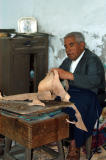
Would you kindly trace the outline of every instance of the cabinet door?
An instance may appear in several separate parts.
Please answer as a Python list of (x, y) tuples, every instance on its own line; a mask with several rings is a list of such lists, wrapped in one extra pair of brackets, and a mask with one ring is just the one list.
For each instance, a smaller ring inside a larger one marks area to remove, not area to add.
[[(37, 87), (41, 79), (42, 80), (44, 78), (48, 70), (48, 36), (46, 35), (38, 34), (34, 36), (36, 37), (31, 38), (25, 37), (17, 37), (12, 39), (8, 38), (4, 38), (0, 39), (0, 90), (6, 95), (11, 95), (16, 94), (27, 93), (33, 91), (37, 91)], [(33, 69), (34, 71), (34, 77), (32, 82), (32, 79), (30, 77), (30, 70)], [(32, 62), (31, 63), (31, 58), (32, 54), (34, 58), (34, 62)], [(34, 63), (34, 68), (31, 68), (31, 64), (32, 64)]]
[(35, 54), (34, 59), (34, 63), (35, 77), (35, 91), (37, 91), (37, 88), (39, 83), (46, 75), (48, 71), (48, 54), (46, 50), (43, 50), (43, 53), (41, 50), (39, 53)]
[(10, 78), (10, 82), (9, 93), (13, 94), (28, 93), (29, 91), (29, 71), (30, 59), (29, 55), (25, 54), (15, 54), (11, 56), (11, 70), (10, 74), (11, 74)]

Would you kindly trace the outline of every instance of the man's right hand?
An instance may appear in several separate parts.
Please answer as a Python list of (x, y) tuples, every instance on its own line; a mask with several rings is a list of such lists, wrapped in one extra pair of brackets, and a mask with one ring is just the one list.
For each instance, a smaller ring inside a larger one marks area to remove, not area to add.
[(61, 79), (74, 80), (74, 75), (70, 72), (64, 70), (60, 68), (52, 68), (50, 71), (54, 72), (54, 70), (58, 70), (57, 71), (59, 75), (60, 80)]

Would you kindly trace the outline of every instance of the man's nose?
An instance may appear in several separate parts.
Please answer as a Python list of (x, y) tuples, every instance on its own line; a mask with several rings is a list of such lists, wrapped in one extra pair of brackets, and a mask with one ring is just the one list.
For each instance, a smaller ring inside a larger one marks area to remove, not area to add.
[(71, 50), (69, 46), (68, 48), (67, 46), (66, 51), (70, 51)]

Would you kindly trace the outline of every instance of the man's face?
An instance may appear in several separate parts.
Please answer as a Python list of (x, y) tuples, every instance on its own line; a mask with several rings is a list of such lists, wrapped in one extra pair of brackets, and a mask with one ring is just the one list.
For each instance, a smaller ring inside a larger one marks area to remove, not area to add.
[(72, 60), (76, 60), (81, 54), (84, 50), (84, 46), (85, 46), (84, 42), (81, 42), (79, 43), (76, 41), (74, 36), (70, 37), (68, 37), (64, 39), (64, 44), (66, 51), (68, 57)]

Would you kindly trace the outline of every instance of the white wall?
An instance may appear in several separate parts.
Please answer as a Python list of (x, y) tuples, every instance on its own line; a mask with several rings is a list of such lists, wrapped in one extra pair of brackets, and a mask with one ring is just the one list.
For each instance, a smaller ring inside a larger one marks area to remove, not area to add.
[(80, 31), (84, 33), (86, 39), (87, 45), (87, 46), (99, 56), (104, 64), (104, 65), (106, 69), (106, 0), (0, 0), (0, 28), (15, 28), (17, 31), (17, 21), (20, 17), (29, 16), (34, 16), (38, 21), (38, 31), (41, 32), (45, 32), (53, 35), (54, 36), (50, 36), (49, 55), (49, 68), (58, 66), (62, 61), (64, 59), (65, 53), (63, 43), (63, 38), (66, 33), (73, 31)]

